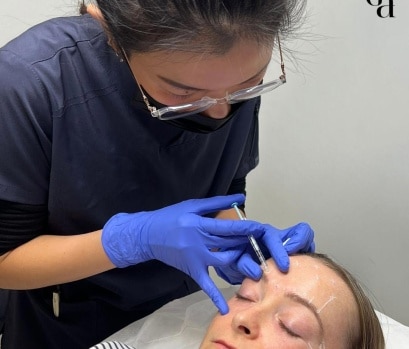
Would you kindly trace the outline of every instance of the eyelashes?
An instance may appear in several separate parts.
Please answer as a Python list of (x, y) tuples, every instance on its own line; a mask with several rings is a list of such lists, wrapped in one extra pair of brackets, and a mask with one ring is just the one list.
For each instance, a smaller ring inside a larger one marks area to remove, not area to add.
[(245, 297), (239, 293), (237, 292), (235, 293), (236, 299), (243, 301), (251, 302), (255, 302), (254, 301), (246, 297)]
[[(183, 102), (190, 99), (199, 100), (203, 97), (203, 95), (197, 96), (194, 91), (189, 90), (182, 90), (181, 88), (181, 92), (183, 91), (183, 94), (174, 93), (170, 91), (169, 90), (165, 91), (168, 96), (174, 100)], [(244, 89), (254, 87), (260, 84), (263, 79), (265, 72), (265, 71), (259, 75), (263, 75), (261, 77), (259, 76), (255, 77), (251, 80), (250, 80), (235, 90), (233, 91), (227, 92), (229, 93), (236, 92), (242, 89)]]
[(168, 92), (169, 96), (174, 100), (179, 101), (185, 101), (191, 98), (191, 94), (183, 94), (185, 95), (174, 94), (170, 92)]
[(292, 337), (296, 338), (300, 338), (302, 337), (293, 331), (288, 327), (280, 320), (279, 321), (279, 325), (281, 328), (283, 330), (289, 335)]
[[(302, 338), (300, 335), (295, 332), (290, 328), (280, 319), (278, 319), (278, 323), (280, 328), (284, 331), (286, 332), (286, 334), (293, 338)], [(235, 296), (237, 300), (247, 302), (252, 303), (255, 302), (251, 299), (244, 296), (237, 292), (236, 292)]]

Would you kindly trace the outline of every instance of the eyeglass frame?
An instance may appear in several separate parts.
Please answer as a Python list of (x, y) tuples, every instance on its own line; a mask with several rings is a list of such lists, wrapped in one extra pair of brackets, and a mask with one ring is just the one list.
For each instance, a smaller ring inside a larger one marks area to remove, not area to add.
[[(212, 98), (207, 96), (203, 97), (199, 100), (187, 103), (172, 106), (168, 106), (157, 109), (155, 106), (151, 105), (141, 86), (132, 71), (127, 54), (121, 45), (120, 49), (125, 60), (140, 91), (144, 102), (152, 117), (157, 118), (160, 120), (171, 120), (185, 117), (189, 115), (196, 114), (208, 109), (214, 105), (224, 103), (219, 103), (224, 100), (228, 104), (233, 104), (253, 99), (267, 92), (270, 92), (280, 86), (287, 82), (282, 50), (279, 36), (277, 36), (277, 40), (279, 49), (280, 57), (281, 74), (278, 79), (273, 80), (266, 83), (257, 85), (249, 88), (241, 89), (230, 94), (226, 92), (226, 96), (221, 98)], [(252, 93), (250, 92), (257, 93), (255, 96), (244, 98), (241, 100), (234, 100), (234, 97), (243, 93)], [(183, 109), (192, 108), (196, 106), (198, 107), (192, 111), (178, 114), (178, 110)], [(173, 116), (164, 117), (162, 116), (167, 113), (177, 113)], [(267, 90), (262, 90), (267, 87)]]

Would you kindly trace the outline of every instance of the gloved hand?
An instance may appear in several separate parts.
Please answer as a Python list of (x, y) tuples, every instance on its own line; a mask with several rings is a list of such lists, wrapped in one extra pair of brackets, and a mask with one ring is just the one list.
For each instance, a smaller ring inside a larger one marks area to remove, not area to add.
[[(277, 229), (271, 226), (266, 224), (266, 233), (262, 235), (259, 245), (265, 258), (267, 259), (272, 257), (276, 263), (279, 269), (283, 272), (287, 272), (289, 268), (289, 255), (296, 253), (301, 253), (314, 252), (315, 248), (314, 237), (314, 233), (310, 226), (306, 223), (300, 223), (292, 227), (282, 230)], [(259, 265), (259, 262), (249, 242), (246, 246), (237, 246), (232, 249), (236, 253), (240, 253), (240, 257), (236, 263), (225, 266), (215, 267), (216, 273), (223, 279), (232, 284), (241, 284), (243, 280), (246, 276), (255, 280), (259, 280), (262, 275), (262, 271)], [(284, 247), (282, 243), (289, 239)]]
[[(105, 224), (102, 233), (102, 245), (108, 257), (118, 267), (124, 267), (154, 259), (159, 260), (184, 272), (191, 276), (213, 301), (223, 315), (229, 311), (226, 301), (208, 274), (208, 266), (220, 267), (234, 264), (244, 251), (239, 249), (227, 250), (237, 246), (246, 246), (248, 242), (247, 234), (253, 234), (257, 238), (266, 235), (267, 226), (253, 221), (226, 220), (201, 217), (209, 213), (231, 208), (231, 203), (236, 202), (240, 205), (246, 198), (241, 194), (186, 201), (154, 211), (129, 214), (121, 213), (114, 216)], [(224, 252), (211, 252), (218, 248), (226, 249)], [(251, 265), (256, 268), (260, 269), (259, 265)]]

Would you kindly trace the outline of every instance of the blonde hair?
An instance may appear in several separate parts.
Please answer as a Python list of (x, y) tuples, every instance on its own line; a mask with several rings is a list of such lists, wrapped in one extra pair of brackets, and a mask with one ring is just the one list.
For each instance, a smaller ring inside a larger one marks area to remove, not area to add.
[(357, 280), (351, 273), (324, 254), (312, 253), (306, 255), (308, 255), (321, 261), (321, 263), (335, 272), (346, 284), (353, 294), (358, 310), (358, 320), (359, 328), (354, 332), (357, 334), (350, 334), (350, 349), (385, 349), (385, 341), (381, 325), (371, 302), (365, 293)]

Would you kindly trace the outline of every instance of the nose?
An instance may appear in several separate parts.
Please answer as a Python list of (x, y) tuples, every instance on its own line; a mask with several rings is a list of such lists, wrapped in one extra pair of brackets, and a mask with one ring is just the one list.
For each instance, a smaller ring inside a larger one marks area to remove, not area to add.
[(244, 336), (249, 339), (255, 339), (259, 337), (260, 331), (260, 315), (258, 312), (251, 309), (247, 309), (237, 313), (234, 317), (232, 323), (233, 330), (240, 335)]
[(231, 109), (231, 105), (227, 103), (219, 103), (212, 106), (201, 113), (202, 115), (216, 119), (221, 119), (225, 117), (230, 113)]

